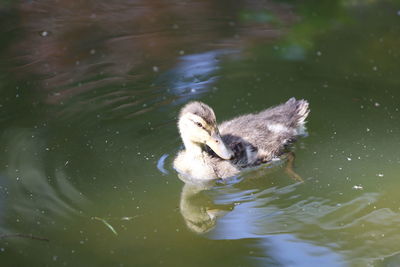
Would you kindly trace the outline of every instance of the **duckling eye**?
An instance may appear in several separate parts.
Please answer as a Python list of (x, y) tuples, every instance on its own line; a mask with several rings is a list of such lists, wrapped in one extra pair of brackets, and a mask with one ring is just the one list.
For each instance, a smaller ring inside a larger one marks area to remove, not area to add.
[(199, 127), (203, 128), (203, 126), (200, 122), (196, 122), (196, 125)]

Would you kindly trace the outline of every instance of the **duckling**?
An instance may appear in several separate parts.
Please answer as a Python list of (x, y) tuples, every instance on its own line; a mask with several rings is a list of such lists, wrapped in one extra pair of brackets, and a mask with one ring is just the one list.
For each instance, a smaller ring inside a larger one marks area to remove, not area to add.
[(185, 149), (178, 152), (173, 164), (175, 169), (187, 178), (195, 180), (206, 180), (231, 177), (241, 172), (242, 170), (268, 162), (282, 155), (288, 146), (295, 141), (297, 137), (305, 133), (305, 120), (309, 114), (308, 101), (291, 98), (286, 102), (274, 107), (269, 108), (258, 113), (243, 115), (224, 122), (218, 126), (214, 112), (211, 107), (201, 102), (191, 102), (184, 106), (179, 115), (178, 126)]

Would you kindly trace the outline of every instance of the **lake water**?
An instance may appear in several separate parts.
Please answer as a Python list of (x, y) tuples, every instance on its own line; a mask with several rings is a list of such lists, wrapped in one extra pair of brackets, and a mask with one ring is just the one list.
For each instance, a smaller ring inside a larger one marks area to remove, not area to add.
[[(396, 1), (311, 1), (300, 3), (293, 1), (176, 1), (136, 0), (88, 1), (45, 0), (41, 1), (3, 1), (0, 10), (0, 266), (322, 266), (400, 266), (400, 136), (400, 4)], [(194, 99), (203, 101), (213, 107), (219, 121), (281, 103), (293, 96), (310, 102), (311, 112), (307, 123), (308, 137), (300, 139), (293, 148), (296, 154), (295, 170), (306, 182), (298, 184), (285, 173), (283, 165), (248, 173), (238, 178), (206, 189), (183, 183), (172, 167), (173, 158), (182, 145), (176, 126), (176, 117), (183, 104)]]

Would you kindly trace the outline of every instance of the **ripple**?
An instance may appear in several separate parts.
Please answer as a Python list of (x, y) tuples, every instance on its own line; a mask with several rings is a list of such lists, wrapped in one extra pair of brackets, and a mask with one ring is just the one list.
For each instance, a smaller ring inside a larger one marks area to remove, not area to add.
[[(275, 261), (286, 266), (302, 266), (298, 259), (308, 263), (312, 262), (316, 264), (324, 261), (331, 262), (333, 266), (342, 266), (346, 262), (369, 264), (381, 257), (386, 257), (398, 253), (400, 248), (396, 242), (399, 238), (398, 227), (400, 220), (400, 214), (388, 208), (379, 208), (375, 207), (382, 197), (380, 193), (364, 193), (355, 198), (340, 204), (334, 203), (328, 199), (311, 196), (305, 198), (299, 197), (299, 190), (306, 185), (293, 184), (288, 186), (267, 188), (263, 190), (251, 189), (245, 190), (231, 186), (214, 188), (206, 194), (201, 189), (184, 194), (182, 198), (192, 198), (199, 194), (203, 195), (203, 200), (199, 199), (195, 202), (187, 202), (184, 208), (192, 214), (192, 224), (194, 224), (196, 211), (219, 210), (219, 216), (208, 217), (213, 223), (201, 224), (203, 228), (199, 233), (203, 233), (207, 238), (215, 240), (236, 240), (247, 239), (254, 240), (253, 245), (260, 251), (264, 251), (263, 262)], [(288, 256), (288, 250), (293, 252)]]
[(63, 220), (67, 220), (81, 216), (81, 212), (84, 207), (88, 205), (88, 201), (85, 197), (69, 180), (62, 166), (58, 166), (52, 171), (45, 167), (44, 160), (48, 157), (50, 152), (46, 150), (46, 146), (40, 139), (41, 134), (39, 130), (35, 131), (20, 129), (8, 129), (1, 139), (3, 146), (13, 148), (2, 156), (7, 158), (8, 166), (6, 170), (2, 175), (2, 191), (5, 191), (7, 198), (4, 199), (5, 207), (1, 210), (0, 216), (5, 218), (10, 217), (17, 218), (17, 222), (7, 224), (10, 228), (4, 230), (5, 233), (17, 232), (20, 227), (24, 225), (30, 224), (38, 226), (37, 231), (49, 224), (53, 223), (58, 218), (63, 218)]

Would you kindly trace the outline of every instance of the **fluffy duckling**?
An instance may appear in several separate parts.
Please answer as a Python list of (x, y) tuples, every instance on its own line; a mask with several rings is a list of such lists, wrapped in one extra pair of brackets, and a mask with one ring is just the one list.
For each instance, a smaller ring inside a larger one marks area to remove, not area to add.
[(238, 174), (241, 170), (268, 162), (282, 155), (289, 144), (296, 140), (297, 136), (304, 134), (304, 124), (309, 112), (307, 101), (291, 98), (285, 103), (265, 110), (258, 113), (240, 116), (225, 122), (217, 126), (215, 115), (211, 107), (201, 102), (192, 102), (183, 107), (179, 115), (178, 126), (185, 149), (179, 152), (174, 161), (174, 168), (188, 179), (201, 180), (206, 180), (220, 178), (227, 178)]

